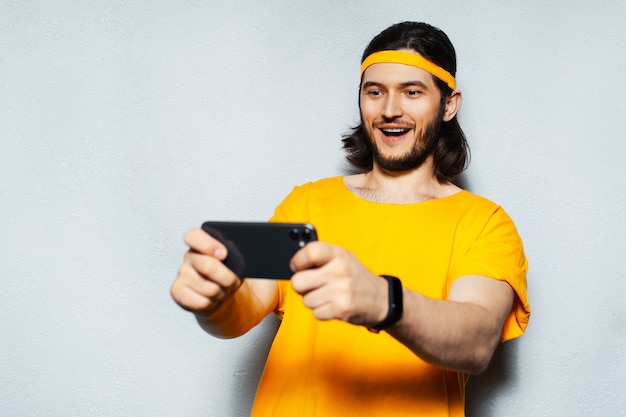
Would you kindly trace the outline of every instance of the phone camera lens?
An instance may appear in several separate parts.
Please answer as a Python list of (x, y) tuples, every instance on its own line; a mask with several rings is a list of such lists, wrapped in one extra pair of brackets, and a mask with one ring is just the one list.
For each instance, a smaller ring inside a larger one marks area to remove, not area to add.
[(290, 235), (291, 239), (296, 240), (298, 240), (300, 236), (300, 232), (298, 228), (294, 228), (290, 230)]

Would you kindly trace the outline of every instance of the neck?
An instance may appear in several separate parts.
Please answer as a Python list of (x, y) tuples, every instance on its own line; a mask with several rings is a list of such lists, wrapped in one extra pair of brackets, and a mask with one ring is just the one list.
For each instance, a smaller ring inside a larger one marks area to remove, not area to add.
[(348, 177), (344, 181), (348, 189), (360, 197), (369, 201), (384, 203), (407, 204), (426, 201), (451, 195), (461, 190), (451, 183), (440, 183), (434, 174), (432, 157), (426, 160), (420, 167), (407, 171), (395, 172), (384, 170), (375, 164), (372, 170), (364, 174)]

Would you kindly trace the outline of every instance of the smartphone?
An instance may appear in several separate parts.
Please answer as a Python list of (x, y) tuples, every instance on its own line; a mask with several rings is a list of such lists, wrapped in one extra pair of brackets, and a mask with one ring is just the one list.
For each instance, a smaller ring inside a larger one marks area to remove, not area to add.
[(256, 278), (289, 279), (293, 274), (289, 267), (290, 260), (296, 252), (310, 242), (317, 240), (317, 234), (313, 225), (304, 223), (233, 222), (223, 222), (209, 221), (202, 224), (202, 229), (225, 245), (228, 251), (228, 256), (223, 262), (230, 269), (241, 278)]

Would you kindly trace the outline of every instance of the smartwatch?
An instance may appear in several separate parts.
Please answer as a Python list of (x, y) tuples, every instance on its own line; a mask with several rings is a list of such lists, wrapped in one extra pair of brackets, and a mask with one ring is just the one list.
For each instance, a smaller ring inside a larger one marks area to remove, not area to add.
[(386, 328), (394, 324), (401, 319), (403, 312), (403, 300), (402, 283), (398, 277), (387, 275), (380, 275), (388, 282), (389, 294), (389, 308), (386, 317), (377, 325), (367, 329), (373, 332), (377, 333)]

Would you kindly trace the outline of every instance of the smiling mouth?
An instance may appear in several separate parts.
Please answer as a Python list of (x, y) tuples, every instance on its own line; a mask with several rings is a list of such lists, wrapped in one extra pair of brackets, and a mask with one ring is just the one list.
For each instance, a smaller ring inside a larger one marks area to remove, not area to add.
[(380, 130), (387, 136), (393, 136), (391, 137), (401, 136), (409, 132), (412, 129), (404, 128), (381, 128)]

